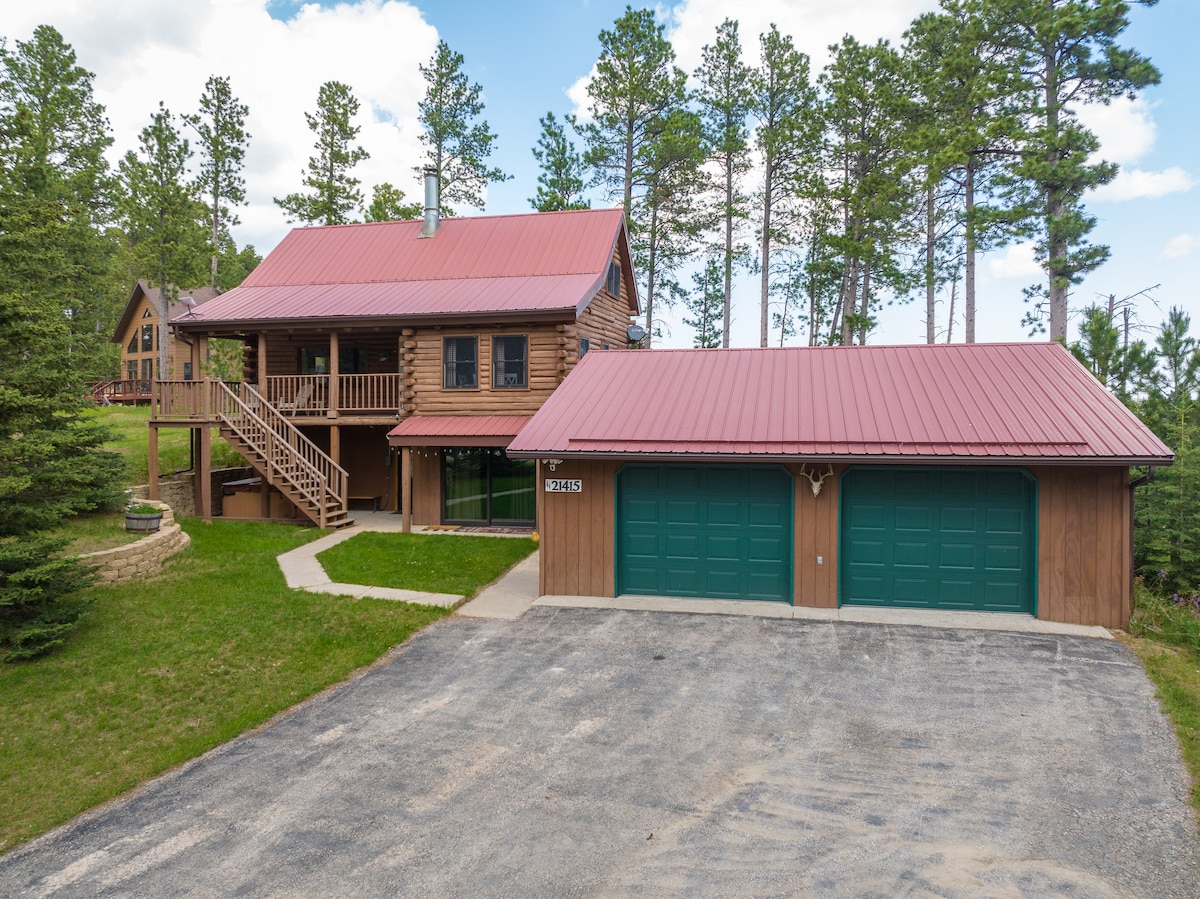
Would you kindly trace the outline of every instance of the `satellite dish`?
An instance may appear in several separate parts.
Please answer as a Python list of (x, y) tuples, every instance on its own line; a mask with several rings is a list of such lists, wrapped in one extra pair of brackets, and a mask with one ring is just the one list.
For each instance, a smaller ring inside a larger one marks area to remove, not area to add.
[(626, 333), (629, 341), (635, 343), (639, 342), (645, 337), (646, 333), (645, 329), (639, 325), (635, 324), (632, 324), (628, 326)]
[(197, 305), (197, 303), (192, 296), (182, 296), (179, 301), (188, 309), (187, 316), (194, 316), (195, 314), (194, 310)]

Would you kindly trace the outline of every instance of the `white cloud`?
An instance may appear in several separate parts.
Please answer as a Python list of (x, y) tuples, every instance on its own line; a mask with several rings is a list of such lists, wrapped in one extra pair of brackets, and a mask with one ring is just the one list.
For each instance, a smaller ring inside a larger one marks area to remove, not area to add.
[(269, 17), (267, 0), (192, 0), (186, 4), (151, 0), (97, 3), (92, 0), (46, 0), (37, 4), (7, 4), (0, 16), (0, 34), (25, 41), (38, 23), (52, 22), (76, 51), (79, 64), (95, 74), (95, 97), (107, 107), (115, 142), (110, 156), (114, 161), (137, 144), (137, 136), (161, 100), (175, 113), (193, 112), (209, 75), (229, 76), (234, 94), (250, 108), (247, 129), (251, 135), (245, 170), (249, 205), (237, 210), (243, 224), (234, 232), (239, 244), (254, 243), (261, 253), (275, 245), (289, 227), (271, 198), (300, 189), (301, 174), (313, 149), (314, 134), (308, 130), (303, 113), (314, 112), (319, 86), (328, 79), (348, 83), (360, 102), (358, 142), (373, 155), (354, 170), (368, 199), (372, 184), (390, 180), (411, 198), (420, 196), (419, 177), (412, 171), (421, 159), (417, 104), (425, 89), (417, 66), (432, 57), (438, 36), (416, 7), (396, 0), (372, 0), (323, 8), (308, 3), (287, 23)]
[(1045, 273), (1035, 257), (1035, 246), (1033, 242), (1023, 242), (1009, 246), (1001, 257), (988, 259), (988, 270), (991, 278), (996, 279), (1039, 277)]
[(758, 0), (733, 6), (726, 0), (684, 0), (672, 9), (670, 35), (680, 67), (690, 74), (700, 65), (702, 47), (714, 40), (717, 26), (727, 17), (737, 18), (746, 62), (756, 64), (759, 52), (758, 39), (774, 22), (782, 34), (791, 35), (797, 48), (811, 57), (814, 77), (829, 60), (828, 46), (839, 42), (846, 33), (852, 34), (863, 44), (885, 37), (896, 44), (917, 14), (938, 8), (935, 0), (857, 0), (853, 3), (839, 3), (826, 0)]
[(1094, 200), (1105, 202), (1118, 202), (1144, 198), (1159, 198), (1170, 194), (1187, 192), (1197, 184), (1196, 180), (1180, 167), (1172, 167), (1159, 172), (1150, 172), (1137, 169), (1122, 170), (1114, 181), (1095, 190), (1090, 197)]
[(1193, 255), (1200, 251), (1200, 235), (1188, 234), (1184, 233), (1170, 239), (1156, 260), (1162, 262), (1172, 261)]
[(1078, 120), (1100, 140), (1099, 158), (1123, 165), (1133, 164), (1144, 157), (1153, 149), (1157, 135), (1156, 127), (1149, 104), (1141, 96), (1133, 100), (1124, 97), (1113, 100), (1110, 104), (1089, 104), (1080, 107), (1077, 111)]

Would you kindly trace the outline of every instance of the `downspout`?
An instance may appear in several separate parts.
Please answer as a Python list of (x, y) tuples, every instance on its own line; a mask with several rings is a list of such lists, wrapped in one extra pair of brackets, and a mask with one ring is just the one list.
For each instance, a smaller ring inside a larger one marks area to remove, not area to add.
[(1134, 610), (1134, 592), (1135, 576), (1134, 555), (1135, 517), (1135, 489), (1153, 481), (1156, 476), (1156, 466), (1150, 465), (1146, 474), (1139, 477), (1130, 482), (1128, 486), (1130, 493), (1129, 517), (1130, 555), (1129, 581), (1130, 585), (1130, 599), (1129, 616), (1132, 617)]

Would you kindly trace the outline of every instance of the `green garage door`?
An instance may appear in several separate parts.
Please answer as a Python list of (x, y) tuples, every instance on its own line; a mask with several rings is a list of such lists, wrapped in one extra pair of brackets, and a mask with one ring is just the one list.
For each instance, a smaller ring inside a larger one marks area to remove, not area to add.
[(793, 485), (791, 475), (780, 466), (682, 465), (635, 465), (622, 467), (617, 478), (616, 593), (625, 594), (791, 601), (791, 576)]
[(841, 544), (840, 591), (842, 604), (1034, 613), (1035, 582), (1035, 493), (1033, 479), (1020, 469), (851, 468), (841, 479)]

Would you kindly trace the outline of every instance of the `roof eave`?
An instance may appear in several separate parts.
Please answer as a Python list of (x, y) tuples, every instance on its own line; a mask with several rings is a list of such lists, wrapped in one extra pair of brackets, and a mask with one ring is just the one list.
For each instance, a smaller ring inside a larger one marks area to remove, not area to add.
[(628, 451), (574, 451), (558, 449), (515, 449), (510, 447), (507, 454), (512, 458), (535, 459), (541, 458), (625, 461), (745, 462), (801, 463), (806, 462), (861, 464), (885, 462), (891, 464), (994, 465), (1083, 466), (1170, 466), (1175, 456), (1104, 457), (1086, 456), (951, 455), (919, 454), (853, 454), (723, 453), (701, 452), (696, 453)]
[(362, 328), (435, 325), (449, 322), (466, 324), (475, 321), (487, 324), (512, 321), (524, 322), (570, 320), (575, 317), (575, 306), (568, 306), (532, 310), (476, 311), (457, 313), (434, 313), (363, 316), (346, 316), (238, 319), (205, 319), (199, 315), (178, 317), (170, 322), (182, 330), (200, 333), (221, 331), (228, 332), (287, 330), (320, 330), (340, 328)]

